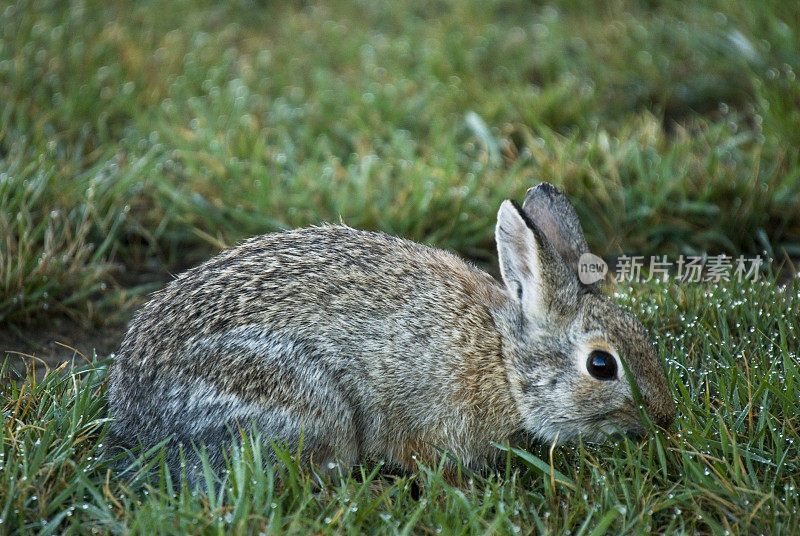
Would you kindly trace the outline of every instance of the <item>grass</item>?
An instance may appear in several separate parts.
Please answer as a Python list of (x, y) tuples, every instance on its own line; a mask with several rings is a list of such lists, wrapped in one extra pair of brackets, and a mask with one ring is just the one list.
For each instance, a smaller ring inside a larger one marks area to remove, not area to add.
[[(601, 2), (448, 1), (270, 2), (256, 1), (20, 0), (0, 7), (0, 329), (31, 329), (65, 316), (87, 326), (123, 323), (153, 284), (249, 235), (334, 220), (448, 248), (487, 266), (494, 263), (494, 214), (503, 198), (521, 198), (527, 187), (546, 179), (565, 190), (575, 205), (592, 250), (600, 255), (759, 254), (781, 261), (800, 257), (800, 5), (779, 0), (716, 0), (700, 3), (617, 0)], [(446, 485), (436, 468), (422, 468), (416, 477), (391, 478), (370, 464), (319, 491), (315, 476), (290, 461), (265, 470), (257, 461), (263, 446), (255, 441), (233, 456), (228, 477), (213, 490), (185, 490), (178, 474), (147, 478), (115, 475), (96, 457), (104, 433), (106, 356), (96, 357), (91, 367), (3, 381), (0, 489), (0, 533), (148, 532), (441, 533), (799, 533), (798, 283), (768, 273), (758, 283), (669, 285), (655, 282), (617, 290), (617, 298), (645, 320), (667, 361), (680, 413), (674, 430), (642, 441), (510, 452), (507, 472), (475, 476), (463, 490)]]
[(98, 361), (84, 370), (53, 371), (37, 383), (31, 376), (5, 384), (0, 462), (3, 468), (0, 486), (0, 519), (9, 534), (102, 532), (141, 534), (228, 533), (465, 534), (514, 533), (571, 534), (796, 534), (800, 523), (800, 332), (794, 313), (800, 306), (800, 279), (781, 287), (771, 277), (756, 283), (734, 283), (730, 288), (657, 284), (626, 289), (620, 300), (658, 333), (658, 348), (669, 365), (669, 378), (679, 407), (679, 418), (670, 433), (659, 432), (640, 442), (623, 442), (509, 452), (507, 469), (496, 474), (472, 475), (465, 487), (452, 487), (443, 481), (440, 468), (421, 467), (416, 477), (383, 476), (380, 464), (368, 464), (320, 488), (315, 474), (294, 464), (289, 453), (279, 451), (284, 463), (264, 467), (263, 442), (249, 442), (231, 454), (227, 475), (213, 486), (192, 490), (179, 475), (170, 475), (156, 462), (154, 471), (119, 475), (97, 457), (104, 438), (106, 361)]

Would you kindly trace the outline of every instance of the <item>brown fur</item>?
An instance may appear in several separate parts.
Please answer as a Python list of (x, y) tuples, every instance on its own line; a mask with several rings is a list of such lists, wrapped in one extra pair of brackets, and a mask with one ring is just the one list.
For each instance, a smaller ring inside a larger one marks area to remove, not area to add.
[(375, 457), (410, 471), (416, 468), (414, 457), (432, 465), (440, 459), (440, 448), (474, 469), (493, 463), (500, 455), (491, 442), (514, 442), (531, 435), (545, 441), (600, 437), (613, 429), (638, 432), (642, 425), (626, 380), (600, 381), (587, 374), (584, 354), (596, 347), (611, 351), (629, 364), (648, 411), (665, 426), (675, 410), (662, 368), (642, 326), (593, 288), (581, 286), (573, 269), (561, 258), (577, 259), (581, 251), (558, 251), (586, 243), (582, 236), (555, 236), (551, 233), (580, 233), (580, 226), (568, 202), (550, 185), (530, 190), (525, 204), (545, 213), (532, 213), (505, 202), (498, 213), (497, 237), (503, 285), (450, 253), (385, 235), (336, 226), (317, 227), (255, 237), (178, 276), (135, 316), (110, 372), (111, 442), (121, 446), (150, 445), (169, 437), (168, 458), (175, 463), (178, 446), (206, 445), (213, 466), (222, 466), (222, 449), (240, 429), (257, 431), (294, 450), (303, 436), (303, 462), (352, 464)]

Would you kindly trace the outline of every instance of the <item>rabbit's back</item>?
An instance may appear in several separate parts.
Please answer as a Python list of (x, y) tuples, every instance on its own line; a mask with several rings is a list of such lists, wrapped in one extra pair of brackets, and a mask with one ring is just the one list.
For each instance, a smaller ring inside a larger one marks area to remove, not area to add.
[(399, 459), (412, 450), (407, 441), (440, 445), (471, 445), (470, 438), (448, 436), (473, 434), (483, 420), (497, 426), (497, 416), (480, 415), (481, 408), (509, 409), (508, 389), (486, 389), (493, 384), (503, 387), (500, 340), (493, 322), (492, 309), (502, 306), (505, 294), (492, 278), (447, 252), (381, 234), (355, 230), (342, 226), (324, 226), (256, 237), (179, 276), (135, 316), (111, 371), (109, 401), (115, 419), (111, 432), (124, 443), (154, 443), (170, 435), (182, 442), (223, 443), (237, 427), (248, 429), (252, 421), (264, 433), (291, 445), (297, 443), (301, 430), (310, 456), (360, 459), (369, 456)]

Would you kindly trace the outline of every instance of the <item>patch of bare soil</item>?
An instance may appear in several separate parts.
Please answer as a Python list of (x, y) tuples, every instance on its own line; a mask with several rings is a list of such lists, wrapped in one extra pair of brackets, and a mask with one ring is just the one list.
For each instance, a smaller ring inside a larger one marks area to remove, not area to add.
[[(15, 329), (0, 323), (0, 364), (8, 357), (11, 368), (10, 375), (15, 378), (15, 373), (24, 375), (30, 368), (34, 369), (37, 378), (41, 378), (47, 369), (54, 369), (65, 363), (88, 364), (96, 353), (98, 359), (104, 359), (117, 351), (128, 326), (121, 321), (112, 321), (107, 325), (97, 328), (90, 328), (66, 317), (54, 317), (34, 326), (25, 326)], [(173, 277), (168, 269), (161, 265), (153, 265), (146, 269), (138, 270), (126, 270), (119, 274), (119, 283), (123, 288), (138, 289), (119, 318), (130, 316), (149, 299), (150, 293), (162, 287)], [(1, 382), (8, 378), (0, 378)]]
[(86, 329), (66, 319), (52, 319), (45, 325), (23, 329), (19, 332), (9, 329), (0, 329), (0, 363), (8, 356), (12, 376), (16, 373), (24, 375), (27, 369), (33, 368), (37, 378), (41, 378), (46, 370), (56, 368), (65, 362), (73, 362), (77, 365), (89, 362), (95, 353), (100, 358), (105, 358), (117, 350), (125, 332), (125, 325), (113, 325), (95, 329)]

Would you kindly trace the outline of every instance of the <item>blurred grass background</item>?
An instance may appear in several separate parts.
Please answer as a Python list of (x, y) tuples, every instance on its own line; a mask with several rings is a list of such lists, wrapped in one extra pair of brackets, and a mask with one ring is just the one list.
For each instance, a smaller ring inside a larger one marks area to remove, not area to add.
[(800, 3), (775, 0), (719, 0), (699, 3), (640, 1), (389, 1), (102, 1), (19, 0), (0, 8), (0, 322), (27, 323), (66, 314), (89, 326), (126, 315), (143, 273), (176, 272), (247, 236), (283, 228), (341, 221), (355, 227), (375, 229), (448, 248), (479, 262), (494, 262), (493, 219), (501, 199), (522, 196), (527, 187), (545, 179), (563, 188), (575, 204), (593, 251), (599, 254), (759, 253), (767, 249), (778, 258), (800, 255)]

